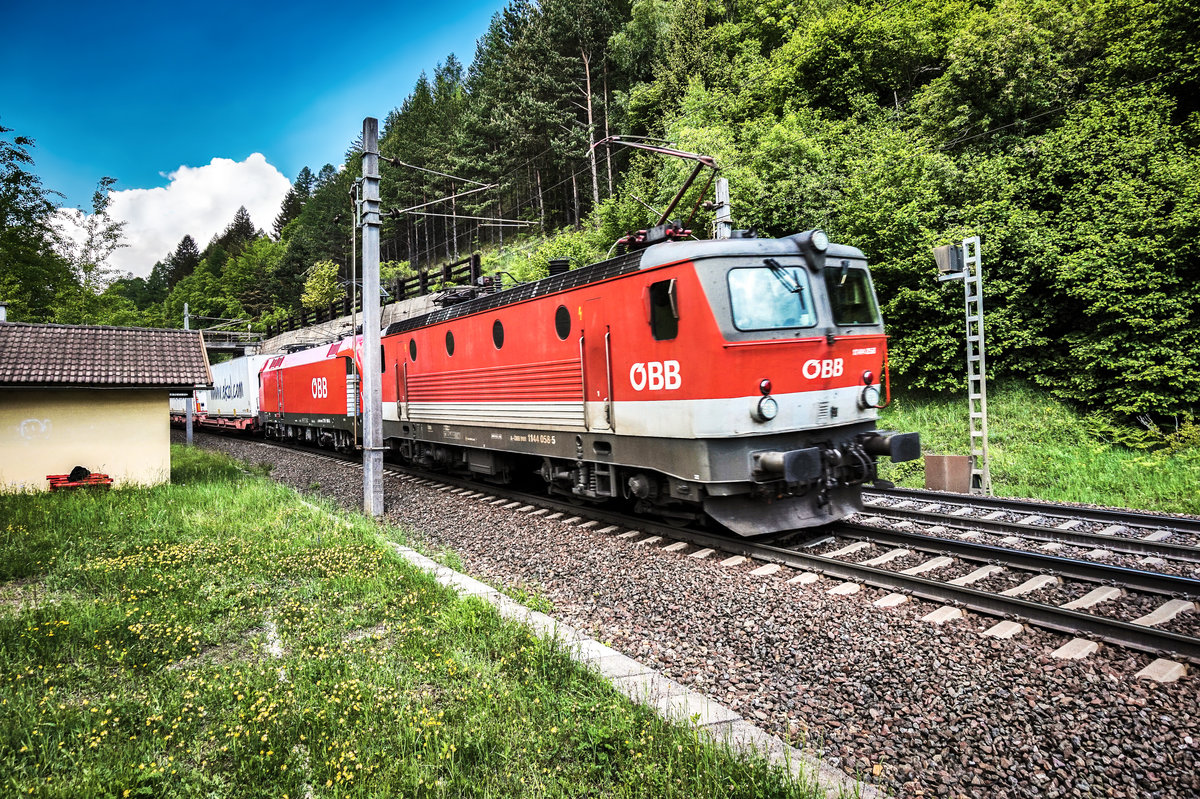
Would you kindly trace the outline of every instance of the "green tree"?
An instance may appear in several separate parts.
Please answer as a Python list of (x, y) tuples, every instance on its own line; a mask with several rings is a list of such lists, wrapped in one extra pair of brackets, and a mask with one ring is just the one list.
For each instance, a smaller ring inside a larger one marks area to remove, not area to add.
[(54, 233), (50, 220), (55, 208), (51, 192), (45, 189), (33, 169), (33, 140), (23, 136), (7, 137), (11, 130), (0, 125), (0, 299), (9, 302), (9, 319), (39, 322), (53, 320), (58, 296), (69, 288), (75, 288), (75, 280), (67, 261), (56, 252)]
[(67, 323), (83, 323), (94, 322), (100, 309), (98, 299), (114, 277), (114, 272), (108, 261), (118, 249), (127, 246), (122, 239), (125, 223), (114, 220), (108, 212), (110, 201), (109, 193), (116, 180), (105, 176), (99, 182), (92, 199), (92, 213), (88, 214), (79, 209), (59, 211), (56, 233), (58, 251), (70, 266), (75, 278), (75, 284), (58, 292), (56, 320)]
[(179, 281), (193, 273), (201, 260), (201, 255), (195, 241), (191, 235), (185, 234), (172, 254), (167, 257), (165, 264), (165, 281), (167, 289), (173, 288)]
[(280, 239), (287, 224), (297, 218), (310, 196), (315, 179), (309, 168), (305, 166), (301, 170), (298, 176), (282, 202), (280, 211), (275, 220), (274, 225), (275, 239)]
[(325, 260), (315, 263), (309, 271), (302, 297), (302, 303), (305, 308), (327, 307), (331, 302), (338, 301), (344, 298), (345, 290), (338, 278), (339, 266), (332, 261)]

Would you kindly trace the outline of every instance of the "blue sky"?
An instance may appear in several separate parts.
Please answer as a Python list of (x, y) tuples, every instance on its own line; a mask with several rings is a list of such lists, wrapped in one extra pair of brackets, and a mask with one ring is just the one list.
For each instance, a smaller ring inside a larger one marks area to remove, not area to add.
[[(290, 182), (304, 165), (316, 171), (325, 163), (337, 165), (367, 115), (382, 119), (407, 96), (421, 71), (429, 72), (452, 51), (466, 65), (502, 0), (425, 3), (319, 3), (306, 0), (275, 4), (247, 2), (111, 3), (9, 1), (0, 14), (7, 32), (0, 50), (0, 125), (36, 140), (35, 168), (46, 188), (64, 193), (63, 206), (89, 208), (94, 187), (102, 175), (116, 177), (118, 190), (173, 188), (172, 176), (181, 166), (199, 170), (222, 158), (221, 208), (208, 208), (200, 197), (183, 204), (194, 213), (222, 214), (238, 182), (255, 183), (267, 169), (261, 161), (241, 174), (237, 168), (257, 152)], [(153, 194), (131, 221), (149, 224)], [(272, 218), (250, 209), (256, 225), (269, 230)], [(202, 247), (212, 232), (190, 230)], [(145, 265), (117, 264), (143, 275), (152, 262)], [(189, 191), (203, 191), (204, 180), (192, 180)], [(277, 193), (280, 179), (274, 175), (270, 193)], [(266, 208), (266, 197), (255, 197), (259, 206)], [(232, 219), (236, 204), (219, 226)], [(127, 226), (127, 234), (143, 235)]]

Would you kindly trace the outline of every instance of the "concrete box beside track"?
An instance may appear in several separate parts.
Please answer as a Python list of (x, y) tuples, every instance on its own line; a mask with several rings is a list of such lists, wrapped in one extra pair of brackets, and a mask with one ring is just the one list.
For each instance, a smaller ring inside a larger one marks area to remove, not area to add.
[(925, 488), (929, 490), (946, 491), (966, 494), (970, 492), (972, 463), (970, 456), (954, 455), (941, 455), (925, 454), (924, 458), (925, 474)]

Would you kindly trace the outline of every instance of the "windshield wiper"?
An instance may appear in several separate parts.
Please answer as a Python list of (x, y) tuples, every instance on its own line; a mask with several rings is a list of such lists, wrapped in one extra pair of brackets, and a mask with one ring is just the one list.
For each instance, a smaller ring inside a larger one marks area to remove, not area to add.
[(804, 286), (794, 277), (788, 274), (787, 270), (773, 258), (768, 258), (763, 261), (770, 271), (782, 285), (786, 288), (788, 292), (793, 294), (802, 295), (804, 291)]

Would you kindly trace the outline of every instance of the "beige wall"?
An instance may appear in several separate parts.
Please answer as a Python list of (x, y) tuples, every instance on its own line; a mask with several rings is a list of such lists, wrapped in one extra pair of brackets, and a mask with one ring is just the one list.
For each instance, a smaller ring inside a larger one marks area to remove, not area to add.
[(46, 490), (46, 475), (67, 473), (77, 465), (111, 476), (115, 485), (134, 483), (148, 485), (170, 480), (170, 437), (167, 390), (36, 389), (0, 389), (0, 490)]

